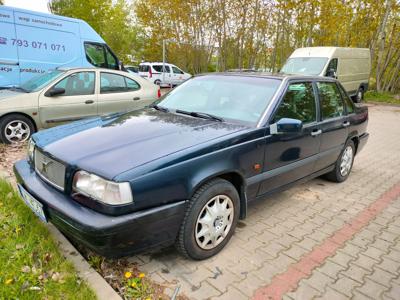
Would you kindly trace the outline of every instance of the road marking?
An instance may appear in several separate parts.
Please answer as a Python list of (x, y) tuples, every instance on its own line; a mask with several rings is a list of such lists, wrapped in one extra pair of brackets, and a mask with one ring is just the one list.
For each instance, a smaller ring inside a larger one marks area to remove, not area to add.
[(343, 246), (345, 242), (351, 239), (355, 233), (359, 231), (381, 212), (393, 201), (400, 195), (400, 183), (398, 183), (389, 190), (383, 194), (369, 206), (358, 214), (342, 227), (335, 232), (321, 244), (317, 246), (311, 251), (303, 256), (300, 261), (289, 266), (285, 272), (277, 275), (272, 279), (271, 283), (264, 287), (258, 289), (253, 296), (253, 300), (267, 299), (272, 300), (282, 299), (283, 295), (291, 291), (296, 289), (300, 280), (309, 277), (314, 269), (318, 267), (329, 257), (335, 254), (337, 250)]

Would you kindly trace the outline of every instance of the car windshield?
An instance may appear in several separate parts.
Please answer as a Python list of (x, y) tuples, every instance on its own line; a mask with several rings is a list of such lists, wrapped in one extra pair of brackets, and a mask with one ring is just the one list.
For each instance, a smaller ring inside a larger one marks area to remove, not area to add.
[(254, 77), (219, 75), (209, 75), (192, 78), (170, 92), (163, 99), (157, 106), (171, 110), (195, 113), (207, 114), (223, 120), (229, 120), (255, 124), (260, 118), (262, 114), (280, 85), (281, 80), (268, 78)]
[(282, 73), (292, 74), (315, 75), (319, 75), (323, 70), (329, 58), (323, 57), (297, 57), (295, 58), (289, 58), (281, 70)]
[(36, 76), (33, 78), (27, 81), (21, 85), (21, 88), (27, 91), (28, 92), (35, 92), (45, 87), (46, 86), (55, 79), (62, 75), (65, 71), (55, 70), (53, 71), (49, 71), (43, 74)]

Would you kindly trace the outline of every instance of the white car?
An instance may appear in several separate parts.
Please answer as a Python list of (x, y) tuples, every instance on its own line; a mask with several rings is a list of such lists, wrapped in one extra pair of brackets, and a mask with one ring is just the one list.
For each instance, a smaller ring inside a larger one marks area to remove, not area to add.
[(142, 108), (150, 104), (161, 96), (160, 87), (142, 78), (136, 74), (120, 71), (95, 68), (76, 68), (72, 69), (58, 69), (44, 73), (26, 82), (19, 87), (7, 88), (0, 91), (0, 139), (5, 143), (17, 142), (27, 140), (33, 132), (41, 128), (45, 128), (80, 119), (99, 115)]
[(169, 63), (165, 63), (165, 72), (163, 72), (163, 62), (144, 62), (139, 65), (139, 70), (138, 74), (143, 77), (147, 79), (155, 84), (162, 86), (178, 85), (193, 76), (192, 75), (183, 71), (175, 65)]

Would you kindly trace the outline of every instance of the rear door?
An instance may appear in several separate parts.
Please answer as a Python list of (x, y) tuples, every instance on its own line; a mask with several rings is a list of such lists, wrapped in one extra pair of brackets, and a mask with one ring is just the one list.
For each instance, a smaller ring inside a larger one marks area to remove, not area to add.
[(153, 64), (152, 66), (154, 71), (153, 74), (153, 78), (152, 82), (156, 83), (155, 82), (157, 78), (159, 80), (164, 84), (173, 84), (173, 79), (170, 66), (169, 65), (165, 65), (163, 70), (163, 64)]
[[(40, 119), (43, 127), (50, 127), (88, 117), (97, 115), (97, 98), (95, 92), (95, 71), (85, 71), (83, 72), (76, 72), (65, 77), (49, 88), (44, 90), (39, 97), (39, 109)], [(57, 96), (51, 96), (46, 93), (53, 87), (65, 89), (65, 93)]]
[(142, 90), (143, 89), (137, 81), (122, 75), (113, 73), (105, 72), (101, 71), (100, 74), (100, 88), (98, 98), (98, 114), (104, 114), (129, 110), (143, 107), (151, 102), (144, 98)]
[(0, 87), (11, 86), (20, 84), (19, 60), (18, 57), (18, 46), (15, 31), (14, 19), (14, 15), (12, 10), (4, 9), (0, 7)]
[(318, 171), (335, 163), (345, 144), (348, 134), (348, 127), (350, 124), (346, 115), (345, 114), (345, 108), (344, 103), (337, 85), (335, 82), (316, 82), (316, 87), (317, 87), (320, 106), (320, 110), (321, 118), (320, 127), (322, 131), (321, 138), (320, 154), (319, 159), (316, 164), (315, 170)]
[(320, 130), (318, 121), (318, 114), (316, 96), (316, 92), (312, 82), (305, 82), (302, 81), (290, 83), (285, 94), (274, 115), (271, 124), (276, 122), (283, 118), (289, 118), (301, 120), (303, 123), (303, 128), (302, 132), (294, 135), (287, 134), (277, 135), (269, 135), (266, 138), (265, 151), (265, 162), (263, 170), (263, 180), (260, 187), (259, 194), (264, 194), (285, 185), (305, 177), (313, 172), (320, 145)]

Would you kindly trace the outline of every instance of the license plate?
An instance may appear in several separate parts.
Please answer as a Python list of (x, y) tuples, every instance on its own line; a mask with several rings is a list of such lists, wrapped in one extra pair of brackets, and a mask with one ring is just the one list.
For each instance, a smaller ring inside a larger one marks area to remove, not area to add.
[(20, 185), (18, 185), (19, 194), (23, 200), (31, 209), (43, 222), (47, 222), (47, 219), (44, 213), (43, 209), (43, 205), (32, 196)]

